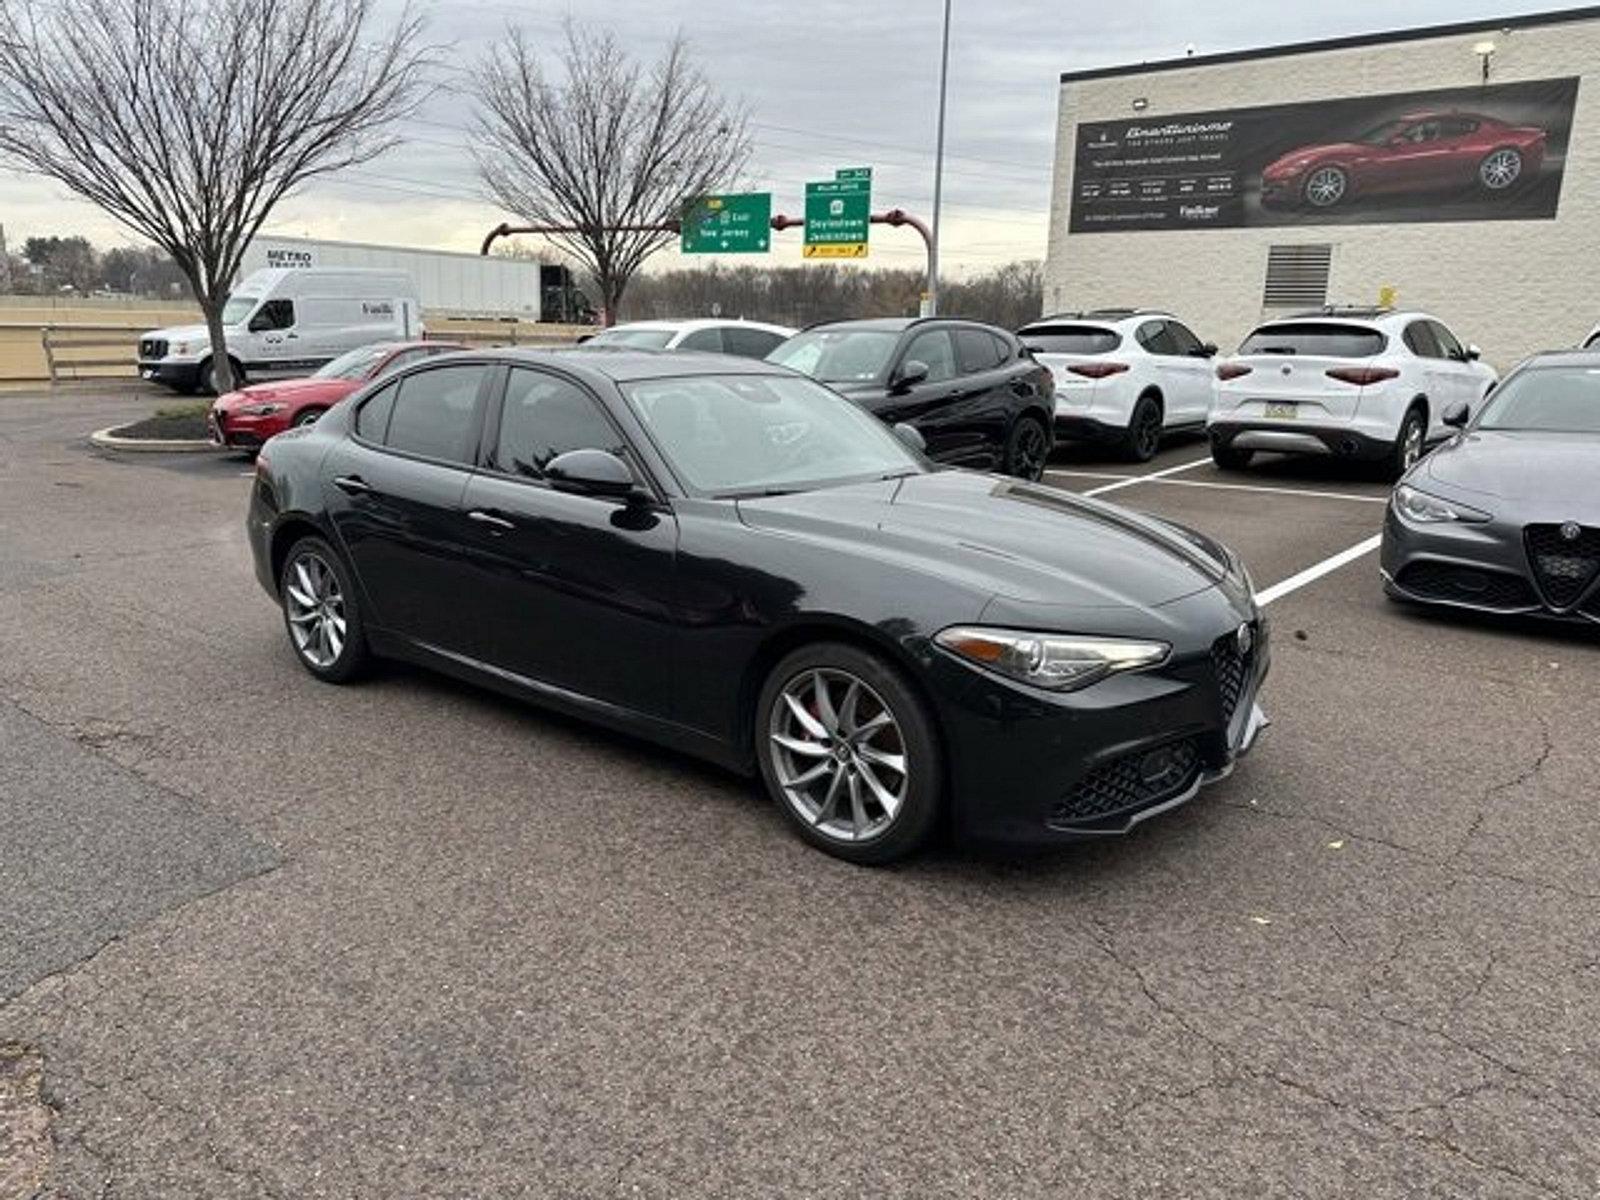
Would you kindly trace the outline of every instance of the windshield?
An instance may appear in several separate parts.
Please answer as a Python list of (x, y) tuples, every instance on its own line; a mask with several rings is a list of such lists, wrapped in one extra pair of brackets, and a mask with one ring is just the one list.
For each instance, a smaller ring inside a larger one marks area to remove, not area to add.
[(1526, 369), (1513, 374), (1493, 393), (1476, 426), (1484, 430), (1506, 430), (1585, 434), (1600, 434), (1600, 367), (1557, 366)]
[(863, 382), (875, 380), (885, 373), (900, 336), (898, 331), (857, 329), (820, 329), (797, 334), (766, 356), (768, 361), (796, 370), (824, 382)]
[(1110, 352), (1120, 346), (1121, 336), (1114, 330), (1100, 327), (1081, 325), (1052, 325), (1023, 328), (1017, 336), (1033, 351), (1050, 354), (1096, 355)]
[(1298, 355), (1346, 358), (1367, 358), (1382, 353), (1388, 340), (1383, 333), (1358, 326), (1333, 323), (1298, 322), (1264, 326), (1251, 333), (1240, 346), (1238, 355)]
[(1407, 130), (1409, 122), (1402, 120), (1390, 120), (1379, 125), (1362, 134), (1357, 140), (1362, 143), (1375, 146), (1383, 145), (1399, 134)]
[(615, 327), (596, 334), (587, 340), (586, 345), (604, 345), (625, 346), (644, 349), (665, 349), (675, 335), (675, 331), (670, 329), (642, 329), (622, 327)]
[(232, 326), (242, 324), (248, 315), (252, 312), (259, 302), (259, 298), (251, 296), (230, 296), (225, 303), (222, 315), (222, 323), (226, 326)]
[(352, 350), (332, 360), (316, 371), (312, 377), (352, 381), (366, 380), (377, 366), (391, 351), (392, 347), (384, 343)]
[(886, 426), (847, 400), (809, 380), (788, 376), (724, 375), (645, 380), (622, 386), (625, 396), (680, 479), (695, 492), (720, 496), (751, 495), (807, 490), (838, 483), (920, 471), (920, 462)]

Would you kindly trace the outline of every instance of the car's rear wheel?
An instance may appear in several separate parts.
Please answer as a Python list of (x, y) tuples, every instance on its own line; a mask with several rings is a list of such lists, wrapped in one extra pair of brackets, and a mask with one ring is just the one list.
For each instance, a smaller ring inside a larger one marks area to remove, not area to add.
[(1523, 158), (1521, 152), (1512, 147), (1503, 147), (1492, 152), (1481, 161), (1477, 177), (1485, 190), (1496, 193), (1508, 191), (1516, 185), (1523, 173)]
[(944, 784), (936, 732), (923, 703), (898, 670), (877, 656), (843, 643), (818, 643), (790, 653), (771, 671), (758, 700), (755, 729), (760, 772), (770, 794), (803, 839), (830, 854), (858, 864), (883, 864), (910, 854), (926, 841), (936, 822)]
[(1325, 166), (1316, 169), (1308, 176), (1303, 188), (1303, 194), (1306, 204), (1316, 208), (1333, 208), (1344, 200), (1349, 190), (1349, 177), (1342, 168), (1335, 166)]
[(359, 605), (350, 576), (337, 552), (321, 537), (306, 537), (295, 543), (286, 556), (280, 578), (279, 592), (289, 639), (303, 667), (326, 682), (344, 683), (358, 676), (370, 662)]
[(1022, 415), (1014, 422), (1006, 443), (1003, 469), (1006, 474), (1020, 478), (1035, 481), (1041, 478), (1047, 465), (1050, 447), (1050, 437), (1043, 423), (1033, 415)]
[(293, 422), (294, 428), (307, 427), (315, 424), (328, 411), (323, 408), (310, 408), (299, 414)]
[(1241, 471), (1248, 468), (1253, 459), (1254, 452), (1246, 449), (1239, 449), (1214, 439), (1210, 445), (1210, 451), (1213, 462), (1222, 470)]
[(1426, 440), (1426, 420), (1422, 411), (1413, 407), (1406, 415), (1397, 434), (1394, 444), (1385, 461), (1385, 473), (1391, 479), (1398, 479), (1421, 459), (1425, 450)]
[(1135, 462), (1147, 462), (1154, 458), (1159, 451), (1163, 428), (1163, 417), (1161, 405), (1153, 396), (1145, 395), (1140, 398), (1134, 408), (1123, 444), (1124, 453)]

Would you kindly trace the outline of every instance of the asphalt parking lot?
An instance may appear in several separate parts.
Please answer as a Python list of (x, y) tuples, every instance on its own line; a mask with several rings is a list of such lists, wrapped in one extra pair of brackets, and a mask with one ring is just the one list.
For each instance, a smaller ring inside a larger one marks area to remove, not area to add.
[(1587, 630), (1421, 616), (1382, 599), (1374, 549), (1387, 487), (1305, 464), (1223, 476), (1193, 440), (1136, 469), (1080, 450), (1060, 456), (1051, 483), (1184, 520), (1239, 549), (1270, 604), (1276, 662), (1262, 702), (1275, 724), (1234, 777), (1124, 840), (1017, 858), (946, 847), (892, 871), (854, 869), (802, 846), (752, 785), (682, 758), (408, 669), (344, 690), (317, 684), (293, 660), (274, 609), (253, 580), (242, 530), (248, 464), (215, 455), (105, 458), (82, 434), (148, 410), (148, 398), (0, 394), (0, 1193), (64, 1197), (1037, 1196), (1594, 1196), (1600, 1193), (1600, 792), (1592, 757), (1600, 713), (1600, 639)]

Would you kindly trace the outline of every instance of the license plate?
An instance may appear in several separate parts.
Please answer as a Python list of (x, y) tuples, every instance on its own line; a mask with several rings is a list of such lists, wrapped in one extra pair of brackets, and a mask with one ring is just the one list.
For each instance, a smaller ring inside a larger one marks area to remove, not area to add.
[(1289, 402), (1268, 402), (1265, 406), (1265, 417), (1276, 419), (1293, 419), (1297, 417), (1297, 404)]

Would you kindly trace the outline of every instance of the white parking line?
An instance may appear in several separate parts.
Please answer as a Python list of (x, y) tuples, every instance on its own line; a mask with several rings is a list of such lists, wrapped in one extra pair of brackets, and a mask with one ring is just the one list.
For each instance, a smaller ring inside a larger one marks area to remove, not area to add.
[(1263, 607), (1372, 552), (1381, 545), (1381, 535), (1375, 535), (1354, 546), (1257, 593), (1255, 598), (1258, 604)]
[(1289, 495), (1380, 504), (1388, 503), (1388, 497), (1295, 488), (1181, 479), (1162, 479), (1139, 476), (1132, 477), (1098, 472), (1067, 470), (1052, 470), (1050, 474), (1079, 478), (1117, 480), (1128, 482), (1154, 482), (1162, 485), (1221, 490), (1232, 490), (1256, 493)]
[(1136, 484), (1159, 479), (1203, 465), (1211, 463), (1212, 459), (1208, 456), (1188, 463), (1144, 475), (1128, 477), (1087, 491), (1081, 494), (1088, 497), (1098, 496)]

